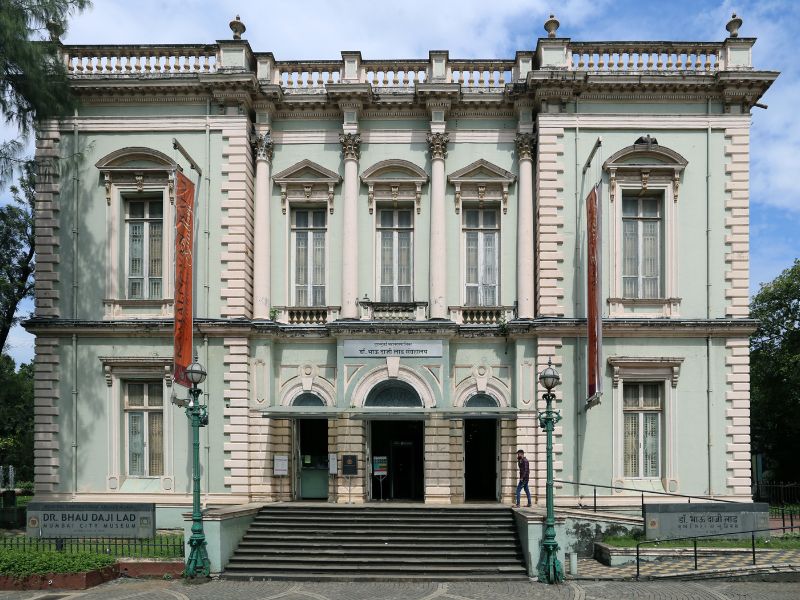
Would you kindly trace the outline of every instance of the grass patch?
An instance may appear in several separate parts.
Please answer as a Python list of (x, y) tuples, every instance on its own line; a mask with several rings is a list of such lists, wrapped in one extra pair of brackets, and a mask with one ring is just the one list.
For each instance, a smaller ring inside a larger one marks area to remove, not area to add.
[[(800, 549), (800, 534), (787, 535), (766, 540), (761, 538), (756, 538), (756, 547), (762, 549), (788, 549), (795, 550)], [(750, 539), (743, 540), (706, 538), (697, 540), (697, 548), (751, 548), (752, 544)], [(604, 543), (614, 547), (625, 548), (635, 548), (638, 542), (645, 539), (631, 536), (610, 536), (603, 539)], [(675, 540), (669, 541), (643, 544), (640, 548), (693, 548), (693, 540)]]
[[(184, 558), (184, 538), (182, 534), (158, 534), (152, 539), (112, 539), (68, 538), (63, 540), (63, 545), (59, 554), (98, 554), (120, 558)], [(24, 534), (0, 536), (0, 550), (8, 549), (38, 554), (58, 551), (55, 539), (28, 538)]]
[(98, 569), (112, 565), (116, 562), (116, 558), (107, 555), (88, 553), (33, 552), (0, 548), (0, 574), (18, 578), (22, 578), (32, 575), (45, 575), (51, 573), (80, 573)]

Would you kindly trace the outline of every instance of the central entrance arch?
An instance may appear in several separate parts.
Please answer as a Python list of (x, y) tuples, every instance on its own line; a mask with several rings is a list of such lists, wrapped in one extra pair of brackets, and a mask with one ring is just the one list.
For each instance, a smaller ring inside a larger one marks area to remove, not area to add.
[[(387, 414), (385, 420), (374, 420), (370, 422), (370, 454), (372, 458), (372, 474), (371, 499), (376, 500), (395, 500), (418, 501), (424, 499), (424, 423), (421, 419), (413, 420), (390, 419), (391, 414)], [(390, 409), (403, 408), (423, 408), (424, 404), (416, 390), (408, 383), (401, 381), (385, 381), (375, 386), (369, 393), (364, 402), (365, 407)], [(385, 466), (385, 476), (381, 475)]]

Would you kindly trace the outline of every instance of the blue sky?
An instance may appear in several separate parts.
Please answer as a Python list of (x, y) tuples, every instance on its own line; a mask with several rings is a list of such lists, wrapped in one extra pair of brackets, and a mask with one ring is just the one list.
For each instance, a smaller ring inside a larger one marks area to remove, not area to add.
[[(754, 109), (751, 142), (751, 292), (757, 291), (760, 282), (768, 282), (800, 256), (800, 210), (794, 178), (800, 170), (800, 131), (797, 104), (800, 93), (800, 61), (797, 57), (800, 34), (800, 3), (796, 0), (727, 1), (643, 0), (497, 0), (382, 1), (338, 0), (247, 2), (185, 0), (179, 3), (166, 3), (161, 0), (95, 0), (95, 7), (74, 18), (64, 39), (67, 44), (206, 43), (231, 37), (228, 22), (238, 13), (247, 27), (246, 37), (255, 51), (272, 51), (278, 60), (338, 58), (342, 50), (360, 50), (365, 58), (426, 58), (430, 49), (449, 49), (451, 58), (479, 58), (513, 57), (515, 50), (534, 49), (537, 37), (544, 36), (543, 23), (552, 11), (561, 23), (558, 35), (584, 41), (611, 40), (669, 40), (720, 41), (726, 37), (725, 25), (734, 11), (745, 21), (739, 35), (759, 38), (752, 53), (756, 69), (781, 71), (781, 76), (762, 100), (770, 109)], [(18, 327), (9, 338), (9, 353), (19, 362), (27, 362), (33, 355), (32, 338)], [(31, 312), (30, 302), (22, 310)]]

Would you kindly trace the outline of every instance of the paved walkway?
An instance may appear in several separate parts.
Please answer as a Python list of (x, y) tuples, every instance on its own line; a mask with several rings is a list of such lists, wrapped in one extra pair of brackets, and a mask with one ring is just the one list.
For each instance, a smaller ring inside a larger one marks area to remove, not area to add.
[(122, 579), (82, 592), (0, 592), (0, 600), (270, 600), (522, 600), (533, 599), (590, 600), (797, 600), (800, 596), (800, 583), (752, 582), (609, 582), (571, 582), (557, 586), (523, 582), (503, 583), (371, 583), (247, 582), (216, 581), (200, 585), (188, 585), (178, 581), (128, 580)]
[[(653, 560), (642, 560), (640, 564), (640, 578), (691, 577), (706, 577), (713, 572), (722, 570), (726, 571), (753, 570), (752, 556), (751, 552), (726, 552), (722, 550), (717, 554), (710, 554), (705, 549), (698, 557), (698, 572), (694, 568), (694, 559), (692, 555), (684, 556), (670, 556)], [(592, 559), (579, 559), (577, 579), (608, 579), (612, 580), (633, 579), (636, 574), (636, 566), (635, 562), (629, 564), (611, 567)], [(767, 550), (757, 549), (755, 570), (761, 572), (772, 570), (776, 567), (793, 567), (800, 571), (800, 550)], [(800, 585), (798, 585), (797, 599), (800, 600)]]

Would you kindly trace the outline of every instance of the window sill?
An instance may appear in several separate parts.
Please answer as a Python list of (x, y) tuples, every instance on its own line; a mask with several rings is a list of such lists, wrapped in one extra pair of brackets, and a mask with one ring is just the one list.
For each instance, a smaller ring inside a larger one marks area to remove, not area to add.
[(172, 298), (167, 299), (151, 300), (104, 299), (104, 320), (147, 318), (172, 318), (173, 314), (174, 302)]
[(609, 312), (609, 317), (674, 318), (680, 316), (680, 298), (654, 298), (650, 299), (634, 298), (608, 298)]

